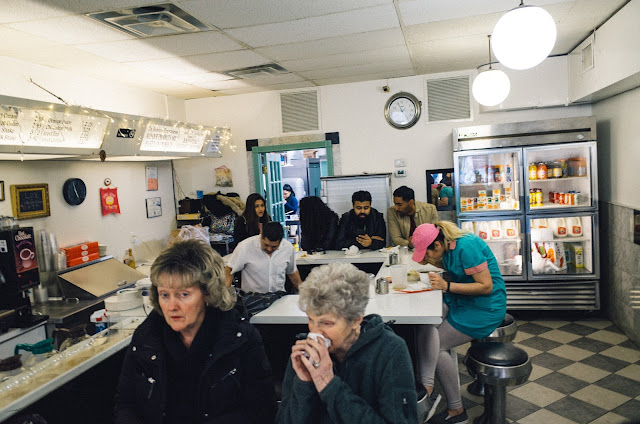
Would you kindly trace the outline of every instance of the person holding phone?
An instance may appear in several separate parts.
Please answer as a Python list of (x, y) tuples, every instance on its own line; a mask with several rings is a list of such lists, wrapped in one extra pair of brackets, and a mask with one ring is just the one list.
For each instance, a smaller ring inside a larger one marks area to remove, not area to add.
[(386, 229), (383, 214), (371, 207), (371, 194), (367, 191), (358, 191), (352, 194), (352, 201), (353, 209), (343, 214), (340, 220), (336, 245), (337, 249), (348, 248), (353, 245), (361, 249), (368, 249), (377, 250), (386, 246)]

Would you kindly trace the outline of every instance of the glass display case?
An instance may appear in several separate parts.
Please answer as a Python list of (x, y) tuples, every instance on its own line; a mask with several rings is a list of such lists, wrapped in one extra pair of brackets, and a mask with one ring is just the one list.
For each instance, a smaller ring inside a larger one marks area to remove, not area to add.
[[(484, 239), (496, 257), (507, 287), (507, 303), (509, 309), (599, 309), (598, 206), (596, 126), (594, 116), (553, 120), (454, 128), (454, 161), (458, 224)], [(516, 237), (508, 238), (505, 231), (515, 226)]]

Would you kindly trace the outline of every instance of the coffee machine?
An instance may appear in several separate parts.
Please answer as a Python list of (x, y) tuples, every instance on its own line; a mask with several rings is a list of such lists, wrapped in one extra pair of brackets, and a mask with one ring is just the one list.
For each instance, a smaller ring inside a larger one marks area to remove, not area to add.
[(47, 316), (34, 316), (31, 309), (31, 304), (28, 290), (39, 285), (39, 275), (33, 227), (24, 227), (0, 230), (0, 311), (13, 311), (12, 317), (14, 326), (24, 328), (32, 326), (47, 319)]

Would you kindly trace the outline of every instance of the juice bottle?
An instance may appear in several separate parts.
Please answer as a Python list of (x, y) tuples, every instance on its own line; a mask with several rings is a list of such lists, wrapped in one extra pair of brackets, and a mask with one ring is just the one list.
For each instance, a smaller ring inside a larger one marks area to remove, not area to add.
[(537, 166), (537, 179), (543, 180), (541, 179), (547, 179), (547, 167), (544, 162), (540, 162)]
[(530, 180), (534, 180), (537, 179), (537, 165), (533, 162), (529, 164), (529, 178)]
[(543, 196), (542, 189), (536, 189), (536, 206), (542, 206), (543, 204)]

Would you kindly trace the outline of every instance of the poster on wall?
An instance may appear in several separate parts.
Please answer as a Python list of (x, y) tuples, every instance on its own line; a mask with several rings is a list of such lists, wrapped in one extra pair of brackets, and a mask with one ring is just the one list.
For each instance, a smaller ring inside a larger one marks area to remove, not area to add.
[(157, 191), (158, 189), (158, 170), (157, 166), (146, 166), (146, 176), (147, 186), (146, 190), (149, 191)]
[(223, 166), (219, 167), (215, 169), (216, 173), (216, 185), (224, 187), (232, 187), (233, 185), (232, 177), (232, 173), (230, 169), (223, 165)]
[(147, 218), (158, 217), (162, 215), (161, 198), (159, 197), (155, 197), (146, 199), (146, 204)]
[(105, 187), (100, 189), (100, 195), (102, 212), (103, 216), (113, 213), (114, 214), (120, 214), (119, 201), (118, 202), (117, 187)]

